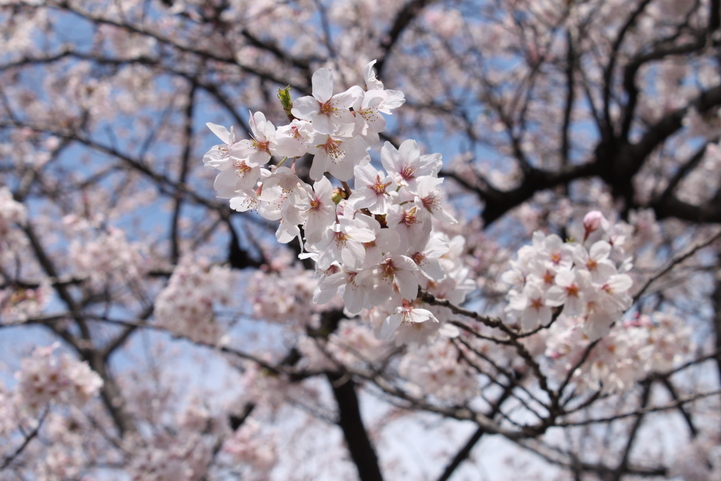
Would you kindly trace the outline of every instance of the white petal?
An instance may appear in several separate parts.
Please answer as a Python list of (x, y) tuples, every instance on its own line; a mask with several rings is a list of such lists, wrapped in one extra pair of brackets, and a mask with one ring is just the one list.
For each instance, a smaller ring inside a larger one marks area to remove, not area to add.
[(229, 145), (231, 144), (231, 135), (227, 128), (221, 125), (215, 124), (209, 122), (205, 124), (212, 132), (226, 144)]
[(332, 71), (327, 68), (320, 68), (312, 75), (312, 85), (313, 97), (320, 102), (323, 103), (329, 100), (333, 95), (333, 78)]
[(384, 321), (381, 328), (381, 338), (386, 340), (390, 339), (393, 334), (397, 329), (400, 325), (402, 321), (402, 314), (394, 314), (387, 317)]

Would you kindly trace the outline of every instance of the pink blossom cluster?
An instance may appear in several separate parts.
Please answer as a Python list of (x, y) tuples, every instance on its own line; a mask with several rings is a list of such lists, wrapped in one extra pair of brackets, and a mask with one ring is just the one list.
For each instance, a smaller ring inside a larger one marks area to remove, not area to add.
[(309, 369), (322, 370), (332, 370), (337, 369), (339, 365), (347, 366), (366, 367), (382, 361), (393, 352), (389, 343), (375, 336), (372, 330), (364, 323), (346, 319), (340, 322), (337, 329), (325, 339), (316, 337), (303, 336), (298, 341), (298, 349), (303, 355), (304, 363)]
[(17, 390), (19, 401), (28, 411), (35, 413), (51, 402), (56, 402), (80, 407), (97, 394), (104, 383), (99, 375), (89, 367), (87, 363), (76, 360), (67, 354), (53, 355), (59, 344), (55, 343), (51, 346), (35, 348), (31, 356), (22, 360), (22, 368), (15, 375), (18, 381)]
[(92, 282), (97, 283), (110, 277), (126, 280), (137, 279), (145, 270), (147, 263), (144, 254), (145, 250), (141, 244), (130, 242), (126, 239), (124, 232), (118, 229), (111, 228), (106, 232), (84, 242), (74, 239), (69, 248), (70, 261), (79, 275), (89, 276)]
[(40, 314), (46, 306), (50, 300), (52, 295), (52, 287), (46, 282), (42, 282), (39, 286), (35, 288), (12, 286), (0, 290), (0, 325), (18, 323), (22, 322), (29, 318)]
[(130, 466), (131, 480), (136, 481), (198, 481), (204, 478), (207, 472), (208, 466), (212, 458), (212, 448), (200, 433), (185, 431), (183, 436), (174, 437), (167, 434), (161, 434), (155, 437), (152, 442), (144, 448), (138, 450)]
[(629, 291), (633, 284), (631, 277), (626, 272), (632, 267), (630, 258), (624, 258), (623, 239), (617, 235), (618, 229), (614, 228), (598, 211), (587, 214), (584, 220), (585, 233), (582, 242), (564, 241), (556, 234), (546, 235), (539, 231), (534, 232), (532, 245), (522, 247), (518, 253), (518, 259), (511, 262), (511, 269), (503, 274), (502, 279), (513, 287), (507, 297), (509, 301), (506, 311), (509, 319), (518, 321), (524, 330), (532, 330), (540, 326), (546, 326), (552, 321), (554, 308), (562, 309), (560, 315), (580, 319), (584, 335), (593, 341), (606, 335), (612, 326), (633, 303)]
[(230, 268), (216, 265), (209, 266), (206, 262), (193, 260), (188, 256), (179, 262), (164, 290), (157, 296), (154, 313), (159, 326), (163, 327), (174, 333), (184, 336), (194, 341), (213, 344), (221, 342), (224, 330), (215, 319), (214, 310), (215, 303), (226, 304), (230, 303), (231, 286), (235, 280)]
[(240, 428), (239, 428), (229, 437), (225, 441), (222, 448), (223, 452), (227, 454), (233, 459), (234, 463), (239, 463), (243, 466), (249, 468), (253, 473), (252, 479), (263, 480), (268, 479), (268, 475), (277, 463), (278, 455), (276, 451), (276, 443), (274, 439), (267, 439), (267, 436), (262, 435), (261, 425), (251, 418), (246, 420)]
[(403, 357), (399, 367), (400, 374), (412, 383), (412, 388), (419, 397), (428, 392), (438, 400), (458, 405), (466, 403), (477, 395), (479, 389), (477, 378), (473, 374), (469, 365), (464, 362), (459, 362), (459, 356), (458, 351), (450, 341), (444, 342), (435, 342), (426, 346), (422, 346)]
[(288, 265), (287, 263), (273, 262), (272, 270), (264, 269), (255, 272), (248, 283), (245, 295), (253, 302), (253, 316), (258, 319), (263, 319), (274, 322), (285, 323), (299, 322), (303, 326), (308, 325), (314, 311), (312, 301), (314, 283), (312, 273), (298, 265)]
[[(439, 286), (445, 298), (460, 302), (465, 296), (466, 272), (452, 264), (453, 272), (447, 271), (441, 259), (450, 249), (448, 237), (434, 230), (433, 222), (452, 223), (457, 221), (443, 208), (439, 174), (442, 164), (440, 154), (424, 155), (415, 140), (406, 140), (398, 148), (386, 141), (380, 152), (382, 171), (372, 165), (368, 149), (379, 141), (379, 133), (386, 127), (383, 116), (404, 103), (402, 92), (385, 89), (375, 77), (372, 61), (364, 70), (366, 89), (356, 85), (341, 93), (333, 95), (333, 72), (329, 69), (319, 69), (312, 77), (313, 95), (297, 99), (290, 110), (291, 124), (277, 128), (259, 111), (251, 116), (252, 139), (238, 140), (233, 131), (214, 124), (207, 125), (225, 143), (213, 147), (204, 157), (205, 166), (219, 170), (214, 185), (219, 197), (229, 199), (230, 207), (239, 211), (255, 209), (268, 220), (279, 221), (276, 237), (282, 244), (298, 238), (305, 251), (300, 257), (315, 260), (321, 278), (312, 298), (318, 304), (329, 302), (339, 291), (349, 315), (356, 315), (365, 309), (376, 308), (384, 314), (378, 335), (390, 339), (399, 327), (441, 322), (435, 313), (423, 307), (417, 299), (419, 287), (429, 288)], [(313, 156), (309, 176), (315, 182), (311, 186), (296, 175), (295, 162), (307, 153)], [(326, 173), (342, 182), (342, 187), (335, 187)], [(266, 168), (273, 156), (283, 160)], [(281, 165), (292, 157), (292, 167)], [(353, 188), (345, 182), (353, 179)]]
[[(676, 316), (655, 312), (653, 316), (640, 315), (613, 328), (594, 348), (588, 355), (585, 362), (573, 372), (571, 381), (584, 390), (589, 389), (609, 393), (622, 392), (630, 389), (639, 381), (653, 373), (660, 373), (668, 371), (688, 358), (693, 349), (692, 329)], [(546, 349), (546, 355), (553, 360), (552, 369), (561, 378), (581, 360), (591, 342), (584, 331), (581, 318), (568, 318), (552, 325)]]

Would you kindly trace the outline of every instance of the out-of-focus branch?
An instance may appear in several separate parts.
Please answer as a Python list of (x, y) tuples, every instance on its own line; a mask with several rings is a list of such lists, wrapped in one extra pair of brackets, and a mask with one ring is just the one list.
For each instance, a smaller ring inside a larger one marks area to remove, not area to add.
[(341, 373), (337, 374), (329, 373), (327, 377), (332, 389), (338, 408), (338, 424), (343, 432), (348, 450), (356, 467), (361, 481), (382, 481), (383, 477), (378, 463), (378, 459), (363, 422), (360, 412), (360, 407), (355, 383), (349, 375)]
[[(190, 163), (190, 157), (192, 152), (193, 136), (193, 123), (194, 117), (195, 99), (197, 84), (193, 82), (190, 86), (185, 113), (185, 121), (184, 130), (185, 144), (180, 159), (180, 170), (177, 183), (180, 185), (184, 185), (186, 181)], [(179, 239), (180, 234), (179, 229), (180, 214), (182, 209), (183, 197), (179, 195), (175, 200), (171, 224), (170, 234), (171, 254), (171, 260), (173, 264), (177, 264), (181, 254), (180, 252)]]
[(29, 433), (25, 435), (22, 443), (14, 452), (7, 456), (3, 460), (2, 464), (0, 464), (0, 472), (7, 468), (12, 462), (20, 456), (30, 443), (34, 439), (37, 437), (45, 419), (47, 414), (47, 408), (38, 420), (37, 424), (33, 430)]
[[(609, 481), (620, 481), (621, 477), (627, 472), (629, 464), (629, 457), (635, 441), (645, 413), (640, 413), (634, 421), (629, 432), (623, 452), (621, 460), (612, 475), (608, 477)], [(641, 410), (647, 407), (650, 397), (652, 383), (648, 382), (643, 387), (643, 391), (641, 396), (640, 405)]]
[(434, 0), (409, 0), (397, 14), (393, 22), (391, 27), (385, 35), (383, 35), (382, 40), (379, 46), (383, 53), (375, 65), (377, 75), (381, 77), (383, 73), (385, 65), (393, 47), (397, 42), (403, 32), (413, 21), (424, 7)]
[[(465, 460), (469, 457), (473, 448), (486, 432), (485, 428), (480, 425), (460, 450), (456, 454), (449, 464), (448, 464), (437, 481), (448, 481), (455, 471), (461, 464)], [(487, 415), (491, 420), (500, 412), (502, 404), (508, 399), (513, 389), (509, 385), (503, 392), (496, 402), (491, 406), (491, 410)]]

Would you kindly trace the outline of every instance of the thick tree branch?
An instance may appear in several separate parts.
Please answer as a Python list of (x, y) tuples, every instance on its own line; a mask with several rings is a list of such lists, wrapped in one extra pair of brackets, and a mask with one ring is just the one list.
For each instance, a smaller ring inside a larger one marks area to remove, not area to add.
[(378, 463), (378, 459), (363, 422), (360, 412), (360, 406), (356, 391), (355, 383), (348, 374), (329, 373), (327, 377), (332, 389), (338, 408), (338, 424), (342, 430), (347, 447), (358, 472), (359, 477), (361, 481), (382, 481), (383, 477)]

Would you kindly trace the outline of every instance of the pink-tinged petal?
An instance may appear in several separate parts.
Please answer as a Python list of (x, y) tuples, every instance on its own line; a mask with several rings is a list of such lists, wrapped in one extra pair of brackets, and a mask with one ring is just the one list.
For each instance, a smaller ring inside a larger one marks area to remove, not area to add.
[(365, 308), (369, 307), (367, 299), (367, 291), (363, 286), (359, 286), (352, 282), (350, 282), (345, 286), (345, 290), (343, 297), (346, 309), (350, 314), (355, 315), (361, 312)]
[(512, 293), (507, 305), (508, 309), (515, 311), (521, 311), (525, 310), (528, 304), (528, 297), (515, 291), (511, 291)]
[(552, 317), (552, 313), (550, 308), (546, 307), (540, 307), (542, 308), (538, 309), (538, 314), (541, 325), (547, 326), (546, 325), (551, 322)]
[(242, 191), (238, 196), (231, 198), (229, 202), (230, 209), (240, 212), (244, 212), (258, 208), (258, 202), (257, 198), (252, 195), (248, 194)]
[(361, 243), (365, 243), (374, 241), (376, 237), (374, 233), (368, 229), (350, 226), (346, 228), (346, 232), (353, 241)]
[(611, 247), (609, 243), (604, 241), (598, 241), (591, 246), (590, 253), (590, 257), (596, 261), (600, 261), (605, 259), (609, 256), (611, 251)]
[(398, 172), (402, 167), (402, 162), (398, 151), (391, 143), (386, 141), (384, 145), (381, 150), (381, 161), (383, 166), (386, 171), (391, 172)]
[(355, 242), (346, 242), (346, 248), (341, 251), (341, 259), (344, 265), (352, 267), (361, 266), (365, 258), (365, 250), (361, 243)]
[(379, 305), (386, 301), (393, 295), (392, 284), (388, 282), (380, 281), (372, 290), (368, 292), (368, 297), (369, 307), (374, 307)]
[(380, 334), (382, 339), (389, 340), (401, 324), (403, 317), (402, 313), (398, 313), (387, 317), (381, 326), (381, 330)]
[(421, 323), (429, 321), (438, 322), (437, 318), (433, 315), (431, 311), (425, 309), (419, 308), (412, 308), (408, 310), (407, 317), (410, 322), (417, 323)]
[(366, 85), (368, 90), (379, 89), (383, 89), (383, 83), (378, 80), (376, 76), (376, 73), (373, 67), (377, 60), (373, 60), (364, 67), (363, 73)]
[(333, 188), (331, 183), (329, 179), (324, 177), (314, 183), (313, 188), (316, 197), (320, 199), (326, 199), (330, 200), (333, 192)]
[(539, 314), (537, 310), (531, 309), (525, 309), (521, 317), (521, 328), (527, 331), (534, 329), (538, 326), (539, 322)]
[(346, 181), (351, 179), (353, 175), (353, 167), (354, 165), (352, 161), (346, 157), (340, 158), (331, 157), (331, 162), (328, 163), (327, 168), (328, 172), (339, 180)]
[(205, 124), (216, 136), (226, 144), (229, 145), (232, 143), (231, 134), (224, 126), (209, 122)]
[(322, 277), (314, 291), (313, 298), (313, 302), (317, 304), (324, 304), (330, 301), (335, 295), (339, 287), (344, 283), (346, 276), (345, 272), (338, 272), (331, 275), (327, 275)]
[(309, 174), (310, 178), (315, 181), (319, 181), (323, 176), (323, 175), (326, 170), (326, 162), (328, 158), (327, 154), (323, 152), (319, 152), (314, 156)]
[(276, 232), (276, 238), (279, 242), (284, 244), (289, 242), (300, 235), (299, 229), (297, 225), (287, 222), (281, 221)]
[(332, 98), (332, 103), (335, 108), (340, 109), (349, 109), (358, 99), (362, 97), (364, 93), (362, 89), (358, 86), (354, 86), (343, 92), (336, 95)]
[(318, 102), (314, 97), (308, 96), (304, 96), (294, 101), (293, 107), (290, 112), (298, 119), (309, 120), (314, 116), (319, 114), (320, 110), (320, 106)]
[(401, 270), (403, 271), (397, 271), (395, 277), (397, 287), (402, 297), (408, 299), (415, 299), (418, 294), (418, 283), (414, 271)]
[(333, 79), (332, 70), (325, 68), (320, 68), (312, 75), (312, 88), (313, 96), (318, 102), (323, 103), (329, 100), (333, 95)]
[[(384, 111), (386, 110), (395, 109), (401, 106), (405, 103), (405, 98), (403, 92), (394, 90), (385, 90), (387, 97), (382, 106)], [(391, 112), (385, 112), (390, 113)]]
[(456, 219), (451, 215), (442, 207), (438, 207), (432, 211), (432, 216), (441, 221), (446, 223), (453, 224), (459, 223)]
[(336, 128), (329, 116), (325, 115), (318, 114), (314, 114), (311, 118), (313, 128), (316, 131), (323, 134), (331, 134), (335, 133)]
[(439, 281), (444, 278), (446, 274), (439, 260), (431, 258), (425, 258), (419, 265), (420, 269), (426, 276), (435, 281)]
[(632, 279), (629, 275), (625, 274), (618, 274), (611, 277), (606, 284), (611, 288), (612, 292), (616, 293), (625, 292), (629, 290), (633, 285)]
[(547, 306), (555, 307), (563, 305), (566, 300), (566, 295), (565, 290), (557, 286), (552, 286), (546, 293), (546, 300), (545, 302)]
[(540, 231), (534, 231), (532, 238), (532, 244), (535, 249), (539, 252), (545, 250), (545, 240), (546, 236)]
[(401, 144), (398, 151), (402, 160), (406, 162), (411, 162), (419, 159), (420, 155), (420, 149), (416, 141), (412, 139), (408, 139)]
[[(355, 137), (343, 142), (342, 147), (345, 153), (345, 156), (351, 160), (351, 165), (364, 164), (367, 160), (371, 160), (368, 151), (369, 146), (365, 140), (359, 137)], [(351, 174), (352, 176), (352, 169)]]
[(363, 108), (376, 108), (382, 104), (387, 98), (387, 94), (386, 91), (380, 90), (369, 90), (363, 94), (363, 100), (362, 104)]
[(561, 270), (556, 274), (555, 279), (555, 283), (559, 286), (563, 287), (567, 287), (571, 286), (574, 282), (576, 277), (574, 272), (570, 270)]
[(585, 303), (580, 297), (572, 296), (567, 296), (564, 307), (564, 314), (571, 316), (577, 316), (582, 314), (585, 307)]
[(354, 169), (356, 181), (355, 186), (356, 189), (370, 185), (374, 184), (377, 176), (378, 172), (372, 165), (368, 164), (363, 166), (355, 166)]
[(233, 170), (227, 170), (219, 173), (214, 182), (214, 187), (219, 198), (228, 199), (236, 196), (236, 192), (239, 188), (238, 184), (239, 178)]

